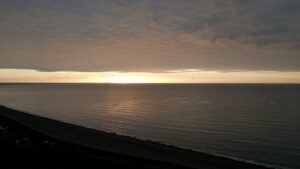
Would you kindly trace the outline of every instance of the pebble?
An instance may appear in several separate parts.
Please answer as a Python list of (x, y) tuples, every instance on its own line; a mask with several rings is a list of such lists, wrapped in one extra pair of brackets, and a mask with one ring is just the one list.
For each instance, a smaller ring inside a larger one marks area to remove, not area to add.
[(0, 125), (0, 131), (3, 130), (9, 129), (7, 128), (9, 127), (5, 127)]
[(22, 142), (20, 140), (16, 140), (15, 142), (16, 144), (20, 144)]

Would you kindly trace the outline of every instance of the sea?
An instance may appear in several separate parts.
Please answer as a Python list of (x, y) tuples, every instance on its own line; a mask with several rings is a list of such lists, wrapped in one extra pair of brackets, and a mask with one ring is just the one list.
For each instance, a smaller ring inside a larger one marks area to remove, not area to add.
[(280, 168), (289, 168), (293, 169), (300, 168), (300, 85), (271, 84), (5, 84), (0, 86), (0, 104), (6, 106), (44, 117), (95, 129), (134, 137), (145, 140), (149, 140), (206, 153), (273, 167)]

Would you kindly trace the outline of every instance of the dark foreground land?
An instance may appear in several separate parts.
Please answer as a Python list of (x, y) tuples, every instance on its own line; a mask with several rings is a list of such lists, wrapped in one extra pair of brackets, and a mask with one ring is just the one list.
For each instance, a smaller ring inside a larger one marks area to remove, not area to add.
[(138, 168), (149, 169), (155, 168), (159, 169), (172, 168), (189, 168), (212, 169), (267, 169), (265, 167), (206, 154), (152, 142), (139, 140), (134, 138), (95, 130), (60, 122), (53, 120), (32, 115), (26, 113), (0, 106), (0, 169), (11, 168), (15, 169), (20, 168), (46, 168), (119, 168)]

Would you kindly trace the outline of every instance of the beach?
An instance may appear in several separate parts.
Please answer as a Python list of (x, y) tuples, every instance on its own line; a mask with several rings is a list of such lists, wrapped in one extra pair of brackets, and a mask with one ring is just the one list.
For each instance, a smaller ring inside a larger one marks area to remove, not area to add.
[[(37, 156), (44, 159), (37, 161), (35, 159), (33, 163), (42, 163), (39, 165), (45, 165), (49, 164), (54, 165), (62, 162), (67, 166), (83, 166), (94, 163), (100, 166), (104, 164), (117, 167), (127, 165), (133, 168), (137, 167), (150, 168), (203, 168), (212, 169), (227, 168), (262, 169), (266, 167), (216, 156), (206, 154), (190, 150), (184, 149), (155, 142), (141, 140), (131, 137), (118, 135), (114, 134), (65, 123), (33, 115), (24, 112), (11, 109), (1, 106), (0, 108), (1, 128), (2, 132), (10, 128), (14, 128), (13, 137), (9, 138), (12, 143), (5, 143), (11, 146), (6, 146), (5, 150), (10, 153), (1, 152), (1, 160), (12, 163), (5, 163), (8, 165), (16, 165), (13, 158), (24, 159)], [(29, 140), (41, 140), (32, 148), (21, 144)], [(14, 151), (18, 152), (18, 156), (14, 155), (9, 155)], [(1, 146), (4, 146), (4, 139), (2, 137)]]

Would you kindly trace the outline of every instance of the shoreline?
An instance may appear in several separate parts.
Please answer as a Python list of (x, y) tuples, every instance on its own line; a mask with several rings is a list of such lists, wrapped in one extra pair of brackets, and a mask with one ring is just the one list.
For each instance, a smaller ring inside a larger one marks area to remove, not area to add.
[[(34, 115), (29, 114), (25, 112), (11, 109), (0, 105), (0, 118), (3, 117), (7, 118), (25, 127), (42, 135), (66, 144), (70, 144), (78, 146), (83, 149), (89, 149), (91, 155), (95, 151), (103, 151), (111, 153), (138, 160), (144, 159), (159, 163), (167, 164), (171, 166), (176, 166), (176, 168), (182, 168), (186, 167), (193, 168), (204, 168), (219, 169), (223, 168), (228, 169), (236, 169), (240, 168), (247, 169), (267, 169), (272, 167), (263, 166), (256, 164), (236, 160), (229, 158), (212, 155), (172, 146), (150, 141), (140, 140), (134, 137), (124, 136), (97, 130), (74, 125)], [(118, 159), (110, 159), (113, 160), (120, 160)]]

